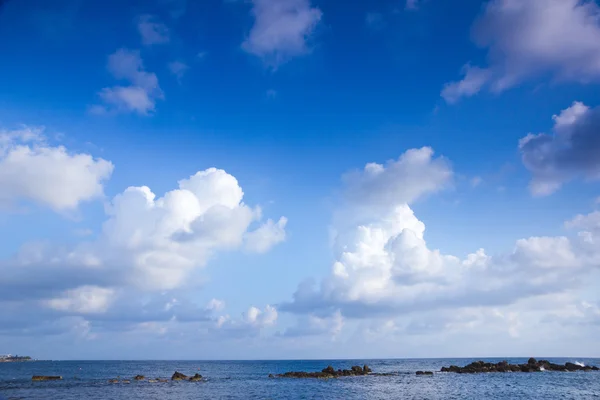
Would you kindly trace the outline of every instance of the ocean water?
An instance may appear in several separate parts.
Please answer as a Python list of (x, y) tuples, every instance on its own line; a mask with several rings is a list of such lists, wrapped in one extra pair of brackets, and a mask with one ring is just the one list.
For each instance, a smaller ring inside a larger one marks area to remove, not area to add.
[[(442, 366), (465, 365), (476, 359), (417, 359), (411, 360), (331, 360), (281, 361), (51, 361), (20, 363), (0, 363), (0, 399), (73, 400), (88, 399), (111, 400), (261, 399), (432, 399), (504, 399), (600, 399), (600, 372), (563, 372), (464, 374), (436, 373), (432, 376), (415, 376), (417, 370), (439, 371)], [(329, 380), (268, 378), (269, 373), (277, 374), (292, 371), (318, 371), (330, 365), (341, 369), (368, 364), (376, 372), (395, 372), (395, 376), (372, 376), (350, 377)], [(188, 375), (198, 372), (207, 379), (202, 382), (180, 382), (154, 383), (133, 381), (129, 384), (109, 384), (108, 379), (115, 378), (130, 379), (139, 374), (152, 378), (169, 378), (176, 370)], [(32, 375), (62, 375), (64, 380), (53, 382), (31, 382)], [(548, 359), (563, 364), (568, 361), (600, 366), (600, 359)], [(527, 359), (509, 359), (510, 363), (525, 363)], [(502, 359), (484, 359), (484, 361), (497, 362)]]

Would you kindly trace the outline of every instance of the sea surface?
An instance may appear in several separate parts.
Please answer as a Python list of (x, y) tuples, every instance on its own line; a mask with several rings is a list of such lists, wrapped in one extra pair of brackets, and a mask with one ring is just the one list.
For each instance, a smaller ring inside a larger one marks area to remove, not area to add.
[[(399, 360), (318, 360), (294, 361), (47, 361), (16, 363), (0, 363), (0, 399), (73, 400), (91, 399), (112, 400), (258, 399), (440, 399), (504, 399), (600, 399), (600, 372), (566, 372), (455, 374), (438, 372), (431, 376), (415, 376), (417, 370), (439, 371), (442, 366), (456, 365), (463, 366), (477, 359), (405, 359)], [(335, 369), (368, 364), (376, 372), (395, 372), (394, 376), (371, 376), (349, 377), (328, 380), (268, 378), (269, 373), (276, 374), (291, 371), (318, 371), (332, 364)], [(207, 379), (202, 382), (181, 382), (155, 383), (133, 381), (129, 384), (109, 384), (110, 378), (132, 379), (137, 373), (152, 378), (169, 378), (176, 370), (190, 376), (198, 372)], [(600, 366), (600, 359), (546, 358), (551, 361), (563, 364), (568, 361)], [(31, 382), (32, 375), (62, 375), (64, 380), (53, 382)], [(508, 358), (510, 363), (525, 363), (528, 359)], [(484, 361), (497, 362), (503, 359), (483, 359)]]

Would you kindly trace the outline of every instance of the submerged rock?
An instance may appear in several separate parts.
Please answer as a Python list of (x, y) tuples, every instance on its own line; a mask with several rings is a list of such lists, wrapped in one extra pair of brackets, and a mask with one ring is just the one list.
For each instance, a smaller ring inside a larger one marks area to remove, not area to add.
[(432, 376), (433, 374), (433, 372), (429, 371), (416, 371), (416, 375), (427, 375)]
[(172, 380), (187, 380), (188, 378), (187, 376), (181, 373), (176, 371), (173, 375), (171, 379)]
[(346, 376), (358, 376), (367, 375), (372, 372), (370, 368), (365, 365), (364, 367), (356, 366), (352, 366), (350, 370), (344, 370), (340, 369), (336, 370), (331, 366), (326, 367), (322, 371), (318, 372), (311, 372), (299, 371), (287, 372), (283, 374), (278, 374), (277, 377), (292, 378), (314, 378), (325, 379), (336, 378)]
[(529, 372), (552, 371), (598, 371), (600, 368), (593, 366), (585, 366), (568, 362), (564, 365), (555, 364), (545, 360), (537, 360), (531, 357), (526, 364), (510, 364), (506, 361), (502, 361), (497, 363), (487, 363), (483, 361), (479, 361), (473, 362), (463, 367), (453, 365), (449, 367), (442, 367), (440, 372), (465, 373), (505, 372)]
[(145, 380), (145, 376), (141, 375), (136, 375), (134, 378), (134, 380), (138, 381)]
[(61, 380), (63, 379), (62, 376), (32, 376), (32, 381), (50, 381)]
[(108, 382), (112, 384), (119, 383), (119, 380), (117, 379), (110, 379)]

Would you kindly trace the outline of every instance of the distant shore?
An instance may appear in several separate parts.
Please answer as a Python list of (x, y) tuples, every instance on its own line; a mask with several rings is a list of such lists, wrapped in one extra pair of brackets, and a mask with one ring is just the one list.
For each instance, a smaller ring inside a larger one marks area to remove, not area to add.
[(24, 362), (35, 361), (29, 356), (12, 356), (8, 355), (10, 356), (0, 356), (0, 363), (5, 362)]

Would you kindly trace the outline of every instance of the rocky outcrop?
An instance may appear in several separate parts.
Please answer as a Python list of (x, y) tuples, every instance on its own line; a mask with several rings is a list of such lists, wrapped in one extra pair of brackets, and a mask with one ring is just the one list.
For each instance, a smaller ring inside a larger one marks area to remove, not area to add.
[(32, 381), (50, 381), (61, 380), (63, 379), (62, 376), (33, 376), (32, 379)]
[(326, 368), (319, 372), (307, 372), (303, 371), (287, 372), (286, 373), (277, 375), (278, 377), (289, 378), (315, 378), (326, 379), (342, 377), (347, 376), (361, 376), (370, 374), (372, 372), (370, 368), (366, 365), (362, 367), (358, 366), (352, 366), (350, 370), (344, 370), (340, 369), (336, 370), (331, 366), (326, 367)]
[(202, 380), (202, 376), (200, 374), (196, 373), (196, 374), (188, 379), (190, 380), (188, 381), (197, 382)]
[(176, 371), (172, 376), (171, 380), (176, 381), (183, 380), (187, 380), (188, 378), (187, 376), (181, 373)]
[(432, 376), (433, 374), (433, 372), (431, 371), (416, 371), (416, 375), (427, 375)]
[(145, 380), (145, 376), (141, 375), (136, 375), (134, 378), (134, 380), (139, 381)]
[(120, 383), (119, 382), (119, 380), (117, 379), (110, 379), (108, 382), (112, 384)]
[(469, 364), (463, 367), (453, 365), (449, 367), (442, 367), (441, 372), (464, 373), (476, 373), (499, 372), (528, 372), (551, 371), (598, 371), (600, 368), (593, 366), (585, 366), (568, 362), (563, 365), (552, 363), (546, 360), (537, 360), (531, 357), (526, 364), (510, 364), (506, 361), (502, 361), (498, 363), (487, 363), (483, 361), (477, 361)]

